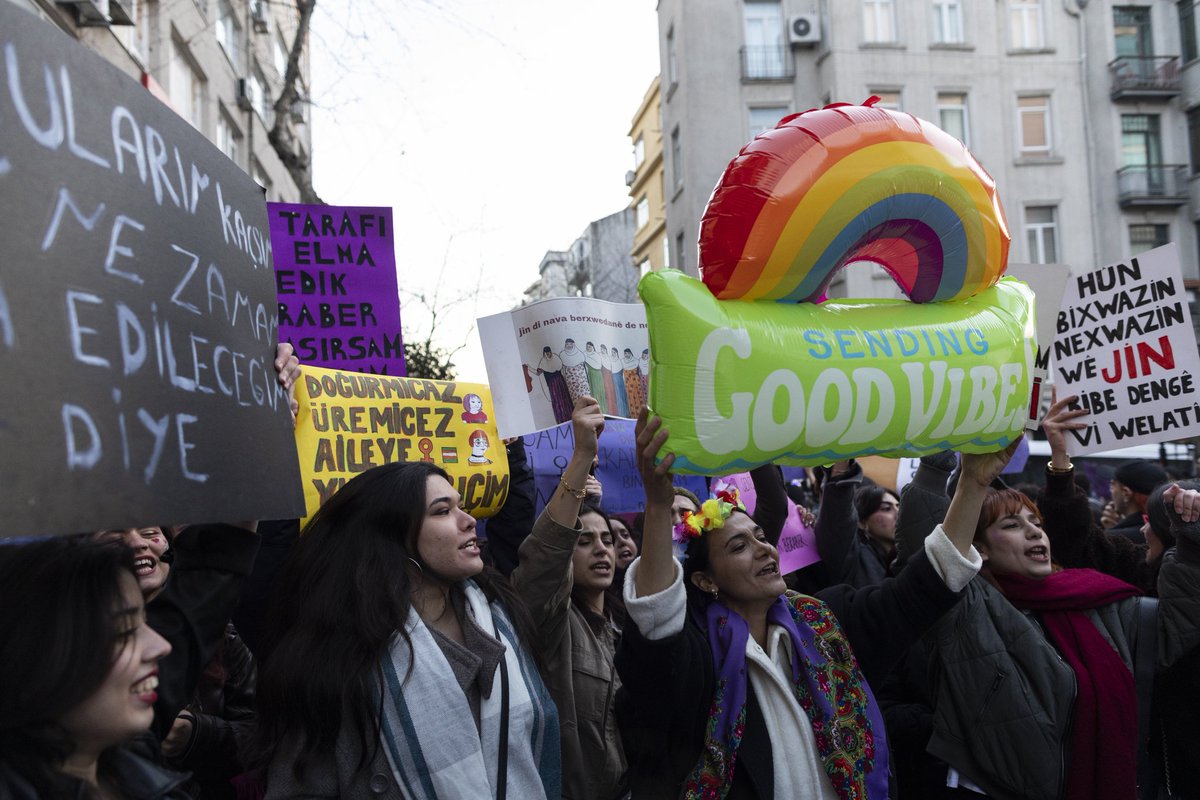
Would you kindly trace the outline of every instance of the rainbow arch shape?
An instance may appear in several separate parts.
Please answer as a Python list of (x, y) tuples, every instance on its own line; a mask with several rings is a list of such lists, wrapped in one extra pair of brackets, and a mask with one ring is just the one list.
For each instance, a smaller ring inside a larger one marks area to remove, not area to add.
[(837, 271), (857, 261), (875, 262), (888, 272), (911, 302), (922, 303), (966, 299), (995, 284), (1005, 271), (1010, 238), (994, 181), (959, 140), (928, 122), (911, 115), (873, 107), (874, 97), (861, 106), (837, 104), (792, 115), (748, 143), (727, 167), (711, 196), (700, 224), (699, 255), (702, 280), (718, 299), (769, 300), (781, 302), (820, 302)]

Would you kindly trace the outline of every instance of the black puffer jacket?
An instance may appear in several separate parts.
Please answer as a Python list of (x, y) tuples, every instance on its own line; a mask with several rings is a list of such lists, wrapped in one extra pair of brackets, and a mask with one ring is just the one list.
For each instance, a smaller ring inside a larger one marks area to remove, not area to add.
[[(160, 764), (158, 743), (148, 732), (129, 743), (106, 751), (101, 757), (99, 772), (127, 800), (189, 800), (189, 794), (182, 788), (187, 776), (167, 769)], [(58, 800), (82, 800), (95, 796), (82, 781), (66, 778), (64, 792), (49, 795), (34, 786), (10, 764), (0, 760), (0, 800), (48, 800), (51, 796)]]

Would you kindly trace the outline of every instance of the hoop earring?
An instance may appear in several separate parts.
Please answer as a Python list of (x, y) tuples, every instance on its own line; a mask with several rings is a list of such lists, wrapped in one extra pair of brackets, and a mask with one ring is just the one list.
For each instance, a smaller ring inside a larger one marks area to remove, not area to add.
[(423, 569), (419, 563), (415, 559), (411, 557), (406, 558), (417, 568), (419, 572), (421, 577), (423, 578)]

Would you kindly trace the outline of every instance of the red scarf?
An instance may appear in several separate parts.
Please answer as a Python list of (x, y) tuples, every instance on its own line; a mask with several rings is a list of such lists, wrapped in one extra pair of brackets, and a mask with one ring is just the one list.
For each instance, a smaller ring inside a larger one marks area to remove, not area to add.
[(1136, 588), (1110, 576), (1088, 569), (1066, 569), (1039, 580), (1013, 575), (993, 575), (1008, 600), (1019, 609), (1038, 612), (1049, 638), (1074, 672), (1077, 682), (1070, 745), (1070, 768), (1066, 782), (1066, 800), (1127, 800), (1136, 797), (1136, 754), (1137, 702), (1133, 673), (1087, 615), (1081, 612), (1141, 594)]

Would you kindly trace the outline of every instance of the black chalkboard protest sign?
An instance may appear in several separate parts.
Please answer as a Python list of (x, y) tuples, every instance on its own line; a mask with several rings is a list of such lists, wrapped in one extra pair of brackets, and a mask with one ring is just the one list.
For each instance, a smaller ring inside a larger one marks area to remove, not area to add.
[(4, 510), (0, 536), (38, 535), (139, 525), (300, 516), (304, 508), (287, 399), (275, 380), (276, 308), (265, 200), (255, 183), (171, 109), (93, 53), (12, 3), (0, 3), (0, 374), (0, 494)]

